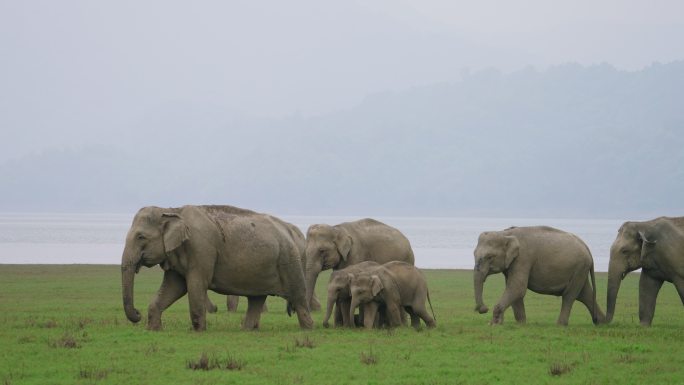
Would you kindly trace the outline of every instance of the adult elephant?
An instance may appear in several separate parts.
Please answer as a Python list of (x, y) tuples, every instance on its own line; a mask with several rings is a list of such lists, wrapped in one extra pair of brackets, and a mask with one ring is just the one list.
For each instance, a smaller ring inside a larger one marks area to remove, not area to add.
[(367, 218), (352, 222), (347, 222), (332, 226), (324, 224), (316, 224), (309, 227), (306, 239), (306, 252), (305, 256), (306, 264), (305, 272), (307, 293), (307, 300), (311, 301), (314, 291), (317, 278), (321, 271), (329, 269), (338, 270), (365, 261), (372, 261), (382, 264), (392, 261), (402, 261), (413, 265), (415, 261), (413, 252), (409, 241), (399, 230), (373, 219)]
[(611, 246), (608, 279), (607, 306), (607, 322), (612, 321), (614, 315), (617, 296), (621, 283), (626, 274), (637, 269), (642, 268), (639, 283), (639, 315), (640, 323), (645, 326), (651, 325), (654, 316), (657, 296), (662, 286), (665, 281), (673, 283), (684, 305), (684, 217), (661, 217), (650, 221), (640, 222), (626, 222), (619, 228), (617, 237)]
[(187, 292), (189, 300), (191, 321), (195, 330), (206, 330), (207, 290), (212, 290), (218, 293), (248, 296), (248, 308), (242, 328), (251, 329), (258, 328), (261, 310), (267, 295), (281, 296), (290, 302), (299, 319), (300, 328), (311, 328), (313, 324), (306, 300), (306, 289), (301, 261), (301, 251), (294, 239), (295, 235), (286, 222), (272, 216), (230, 206), (186, 206), (179, 208), (166, 209), (155, 207), (144, 207), (136, 215), (127, 236), (122, 259), (122, 290), (124, 307), (127, 318), (133, 322), (140, 322), (140, 313), (135, 309), (133, 292), (134, 276), (141, 266), (151, 267), (159, 264), (165, 272), (160, 289), (148, 307), (148, 329), (155, 330), (161, 329), (161, 313)]
[[(474, 254), (475, 262), (474, 275), (474, 287), (477, 312), (486, 313), (488, 309), (482, 299), (483, 285), (487, 276), (496, 273), (504, 273), (506, 284), (504, 292), (493, 311), (492, 325), (503, 323), (503, 313), (511, 305), (517, 322), (526, 322), (526, 317), (523, 299), (528, 289), (541, 294), (548, 294), (562, 297), (561, 311), (557, 323), (561, 325), (567, 325), (573, 303), (577, 299), (586, 306), (592, 316), (594, 324), (603, 322), (604, 316), (596, 302), (596, 296), (593, 259), (589, 249), (583, 241), (573, 234), (549, 227), (512, 227), (503, 231), (485, 232), (480, 235)], [(587, 277), (591, 276), (591, 285)]]

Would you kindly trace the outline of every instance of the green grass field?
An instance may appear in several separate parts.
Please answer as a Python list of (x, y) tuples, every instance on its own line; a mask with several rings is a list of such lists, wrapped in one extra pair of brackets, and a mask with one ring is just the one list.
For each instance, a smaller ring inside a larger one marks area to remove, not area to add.
[[(163, 314), (164, 330), (159, 332), (146, 331), (144, 323), (133, 325), (125, 317), (121, 304), (119, 267), (71, 265), (48, 266), (0, 265), (0, 384), (396, 384), (485, 384), (500, 383), (523, 384), (665, 384), (684, 383), (684, 310), (673, 286), (666, 283), (660, 295), (655, 319), (652, 328), (639, 327), (637, 313), (638, 273), (626, 277), (619, 296), (614, 324), (594, 327), (584, 306), (576, 302), (568, 327), (555, 326), (561, 299), (529, 292), (526, 297), (527, 325), (517, 325), (509, 308), (504, 326), (489, 327), (490, 314), (475, 314), (471, 273), (467, 271), (437, 270), (426, 271), (438, 325), (435, 329), (418, 331), (408, 328), (375, 331), (327, 329), (320, 326), (324, 313), (314, 312), (315, 330), (301, 332), (295, 317), (286, 317), (284, 300), (273, 297), (268, 298), (269, 312), (262, 316), (260, 331), (246, 332), (239, 329), (247, 301), (241, 301), (238, 313), (226, 313), (224, 297), (211, 292), (211, 299), (220, 306), (217, 314), (208, 314), (208, 331), (199, 334), (191, 330), (186, 297), (181, 299)], [(136, 279), (136, 307), (146, 314), (147, 304), (161, 281), (161, 269), (143, 269)], [(492, 275), (485, 285), (485, 302), (492, 308), (503, 289), (503, 277)], [(598, 274), (599, 301), (604, 309), (606, 275)], [(322, 299), (329, 274), (320, 277), (317, 292)], [(205, 370), (189, 368), (204, 365), (216, 368)]]

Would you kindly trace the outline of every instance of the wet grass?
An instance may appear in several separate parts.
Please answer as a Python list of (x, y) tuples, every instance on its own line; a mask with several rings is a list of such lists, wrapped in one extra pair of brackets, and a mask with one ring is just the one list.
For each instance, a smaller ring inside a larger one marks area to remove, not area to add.
[[(426, 271), (438, 327), (417, 332), (410, 328), (372, 331), (321, 328), (322, 312), (313, 313), (317, 325), (313, 331), (300, 331), (296, 318), (287, 318), (284, 300), (269, 297), (269, 312), (262, 315), (260, 331), (246, 332), (239, 329), (245, 310), (243, 300), (237, 313), (226, 313), (224, 297), (211, 293), (212, 300), (219, 306), (219, 313), (208, 315), (208, 330), (202, 334), (191, 331), (186, 298), (181, 299), (163, 314), (164, 329), (160, 332), (145, 331), (145, 320), (136, 326), (127, 321), (122, 310), (119, 270), (118, 266), (0, 266), (0, 384), (119, 384), (124, 383), (167, 384), (172, 383), (195, 384), (490, 384), (494, 383), (605, 384), (680, 383), (684, 377), (684, 358), (681, 346), (684, 342), (684, 310), (673, 286), (667, 283), (661, 291), (653, 327), (644, 329), (638, 325), (638, 274), (628, 276), (621, 288), (614, 324), (593, 327), (587, 310), (580, 304), (575, 304), (568, 328), (554, 325), (561, 305), (558, 298), (528, 293), (526, 299), (527, 325), (516, 325), (509, 309), (503, 326), (492, 327), (488, 324), (491, 314), (481, 315), (474, 312), (471, 272), (450, 270)], [(161, 279), (161, 269), (143, 269), (136, 279), (136, 305), (143, 314)], [(491, 309), (502, 292), (503, 278), (492, 276), (485, 285), (485, 300)], [(606, 275), (597, 275), (600, 303), (605, 303)], [(322, 298), (327, 275), (319, 280), (318, 294)]]

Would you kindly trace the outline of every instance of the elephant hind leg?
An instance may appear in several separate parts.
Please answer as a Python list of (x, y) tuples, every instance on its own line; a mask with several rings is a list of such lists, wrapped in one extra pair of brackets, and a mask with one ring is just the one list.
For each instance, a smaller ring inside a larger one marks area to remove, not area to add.
[(233, 295), (228, 295), (227, 298), (227, 308), (228, 312), (236, 312), (237, 310), (238, 305), (239, 301), (239, 296)]
[(428, 328), (433, 328), (436, 326), (436, 322), (428, 312), (424, 304), (420, 306), (413, 307), (413, 309), (414, 313), (423, 320)]
[(245, 320), (243, 325), (243, 329), (248, 330), (259, 329), (259, 324), (260, 318), (263, 306), (267, 296), (248, 296), (248, 305)]
[(596, 313), (596, 324), (600, 324), (605, 323), (605, 315), (600, 308), (598, 304), (594, 304), (594, 300), (593, 291), (591, 286), (588, 280), (587, 280), (580, 293), (577, 298), (577, 300), (584, 304), (588, 310), (593, 320), (594, 318), (594, 310)]
[(403, 309), (409, 314), (411, 321), (411, 326), (417, 330), (420, 326), (420, 318), (413, 310), (410, 306), (407, 306)]
[(557, 322), (558, 325), (567, 326), (574, 301), (578, 298), (583, 287), (587, 286), (588, 280), (588, 270), (575, 271), (565, 290), (562, 294), (562, 299), (561, 310)]

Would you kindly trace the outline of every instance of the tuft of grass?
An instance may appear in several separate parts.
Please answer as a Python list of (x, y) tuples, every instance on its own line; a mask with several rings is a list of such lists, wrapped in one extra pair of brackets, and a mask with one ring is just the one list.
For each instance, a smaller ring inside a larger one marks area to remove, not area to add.
[(188, 360), (186, 366), (188, 369), (197, 370), (203, 370), (205, 371), (217, 369), (226, 370), (242, 370), (246, 364), (243, 360), (238, 359), (231, 355), (224, 359), (220, 359), (214, 356), (210, 357), (206, 352), (202, 352), (198, 360)]
[(86, 368), (81, 367), (79, 370), (79, 374), (78, 377), (82, 379), (93, 380), (100, 380), (105, 379), (109, 375), (110, 369)]
[(297, 348), (307, 348), (312, 349), (316, 346), (315, 345), (314, 341), (307, 335), (300, 339), (296, 337), (295, 338), (294, 346)]
[(621, 363), (629, 364), (634, 362), (637, 361), (636, 357), (633, 356), (635, 355), (629, 354), (622, 354), (617, 358), (616, 362)]
[(555, 362), (550, 365), (549, 370), (549, 374), (553, 376), (560, 376), (564, 374), (568, 373), (572, 370), (572, 366), (568, 364), (561, 362)]
[(365, 352), (361, 352), (360, 356), (360, 360), (362, 364), (369, 365), (373, 365), (377, 364), (379, 359), (378, 359), (377, 355), (373, 352), (372, 345), (368, 353)]
[(54, 328), (58, 326), (57, 322), (54, 320), (51, 319), (39, 324), (39, 327), (44, 328), (50, 329)]
[(48, 341), (48, 345), (53, 348), (64, 348), (71, 349), (80, 348), (81, 345), (74, 335), (69, 333), (65, 333), (59, 338), (55, 340), (49, 339)]

